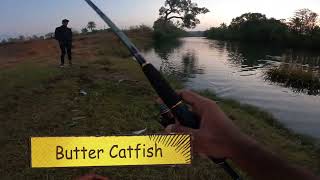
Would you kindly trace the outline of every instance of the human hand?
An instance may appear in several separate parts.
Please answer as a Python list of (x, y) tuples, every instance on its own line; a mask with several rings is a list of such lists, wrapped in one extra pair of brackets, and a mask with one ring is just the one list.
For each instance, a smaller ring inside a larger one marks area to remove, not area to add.
[(185, 127), (181, 126), (178, 121), (173, 125), (169, 125), (165, 130), (169, 132), (190, 133), (193, 135), (193, 139), (194, 151), (200, 154), (204, 154), (208, 156), (212, 156), (216, 158), (231, 158), (238, 146), (249, 140), (233, 123), (225, 114), (214, 101), (207, 98), (201, 96), (193, 92), (189, 91), (183, 91), (179, 93), (179, 94), (185, 102), (191, 106), (194, 113), (199, 116), (201, 122), (200, 125), (200, 129), (192, 129)]

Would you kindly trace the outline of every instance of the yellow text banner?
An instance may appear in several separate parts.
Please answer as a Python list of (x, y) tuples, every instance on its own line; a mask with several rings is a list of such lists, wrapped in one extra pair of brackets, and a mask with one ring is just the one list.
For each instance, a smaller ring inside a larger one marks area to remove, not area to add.
[(100, 166), (115, 166), (138, 165), (186, 165), (191, 164), (192, 155), (191, 152), (191, 135), (151, 135), (147, 136), (119, 136), (97, 137), (31, 137), (31, 168), (38, 168), (63, 167), (77, 167)]

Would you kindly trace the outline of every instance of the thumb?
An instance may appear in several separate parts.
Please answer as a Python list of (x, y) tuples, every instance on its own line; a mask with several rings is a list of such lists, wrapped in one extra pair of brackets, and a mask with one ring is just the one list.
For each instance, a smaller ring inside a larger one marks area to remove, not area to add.
[(195, 133), (195, 130), (190, 128), (185, 127), (177, 124), (172, 124), (168, 126), (167, 127), (165, 130), (166, 132), (171, 133), (180, 133), (187, 134), (191, 134)]

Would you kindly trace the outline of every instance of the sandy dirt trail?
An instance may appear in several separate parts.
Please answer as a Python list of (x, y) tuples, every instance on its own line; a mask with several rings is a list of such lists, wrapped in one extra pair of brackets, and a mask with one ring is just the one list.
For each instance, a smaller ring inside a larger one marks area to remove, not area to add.
[[(19, 63), (31, 61), (38, 62), (43, 62), (51, 64), (58, 64), (59, 62), (60, 50), (58, 44), (55, 40), (33, 40), (35, 41), (30, 41), (0, 45), (0, 68), (11, 67)], [(89, 58), (94, 56), (94, 52), (90, 48), (93, 43), (99, 39), (98, 37), (92, 36), (90, 38), (86, 36), (79, 36), (74, 39), (73, 46), (74, 44), (73, 53), (74, 59), (79, 58)]]

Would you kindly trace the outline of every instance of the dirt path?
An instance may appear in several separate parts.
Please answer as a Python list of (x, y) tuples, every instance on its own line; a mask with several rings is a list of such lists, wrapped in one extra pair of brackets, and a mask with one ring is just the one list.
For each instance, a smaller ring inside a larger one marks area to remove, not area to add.
[[(55, 40), (37, 40), (33, 41), (28, 41), (19, 43), (15, 43), (3, 45), (0, 45), (0, 69), (5, 68), (12, 67), (20, 63), (31, 61), (50, 63), (55, 63), (59, 62), (59, 58), (60, 50), (58, 44)], [(94, 51), (91, 46), (99, 40), (99, 38), (94, 36), (90, 36), (90, 38), (87, 36), (78, 36), (74, 38), (74, 47), (73, 52), (74, 58), (84, 58), (89, 59), (95, 56)]]

